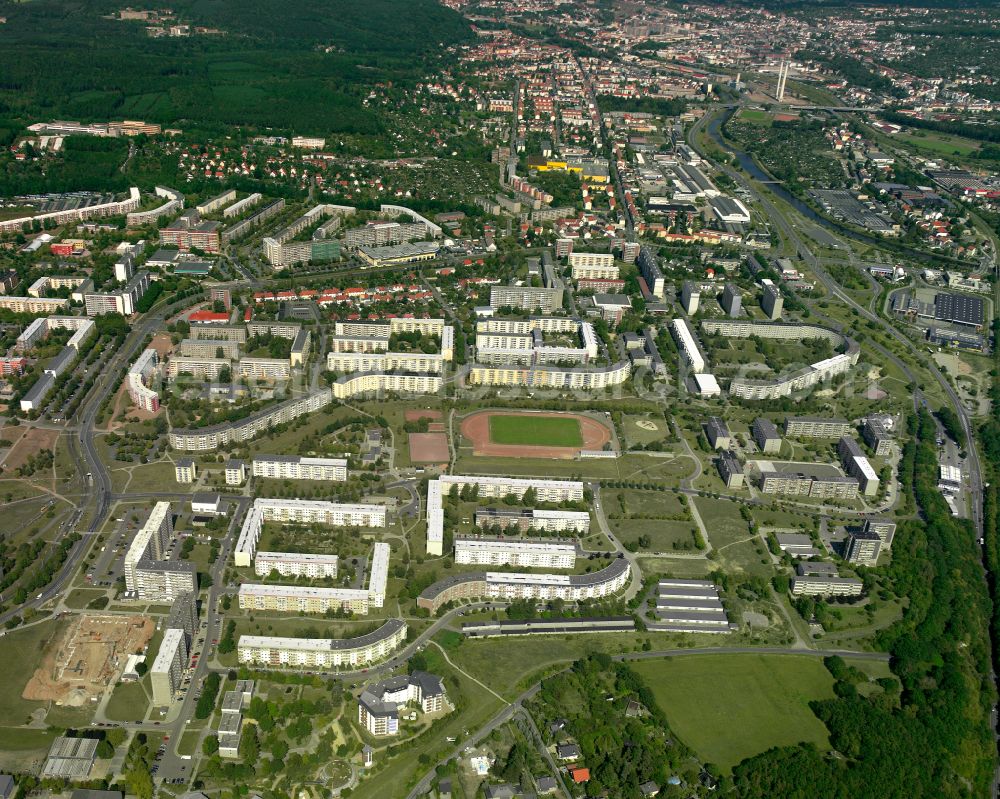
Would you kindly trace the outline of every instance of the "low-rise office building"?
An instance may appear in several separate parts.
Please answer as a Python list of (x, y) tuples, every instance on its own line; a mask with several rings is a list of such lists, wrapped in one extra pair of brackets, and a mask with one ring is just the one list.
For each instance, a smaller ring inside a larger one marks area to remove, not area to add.
[(673, 632), (706, 633), (727, 633), (738, 628), (730, 622), (720, 597), (718, 588), (711, 580), (661, 579), (657, 585), (656, 615), (659, 621), (650, 623), (650, 629)]

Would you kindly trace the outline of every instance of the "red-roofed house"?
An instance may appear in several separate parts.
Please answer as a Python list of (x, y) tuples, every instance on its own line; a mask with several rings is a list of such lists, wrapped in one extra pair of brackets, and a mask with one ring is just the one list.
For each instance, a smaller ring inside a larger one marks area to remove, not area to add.
[(588, 768), (582, 767), (570, 767), (568, 770), (569, 776), (573, 779), (575, 783), (580, 784), (588, 782), (590, 778), (590, 773)]
[(200, 324), (221, 323), (225, 323), (229, 321), (229, 314), (225, 313), (220, 313), (204, 310), (192, 312), (187, 319), (191, 323)]

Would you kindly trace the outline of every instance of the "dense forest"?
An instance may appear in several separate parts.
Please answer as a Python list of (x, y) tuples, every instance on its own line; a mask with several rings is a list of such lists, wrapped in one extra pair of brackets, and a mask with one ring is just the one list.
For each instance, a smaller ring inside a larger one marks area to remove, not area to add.
[(378, 133), (378, 119), (361, 104), (371, 84), (380, 81), (413, 82), (441, 56), (445, 47), (472, 35), (461, 16), (431, 0), (370, 0), (362, 5), (339, 0), (300, 0), (291, 4), (271, 0), (197, 2), (186, 0), (170, 4), (178, 23), (218, 28), (224, 34), (169, 38), (149, 38), (143, 22), (110, 18), (125, 4), (104, 0), (38, 0), (29, 4), (0, 0), (0, 15), (7, 17), (0, 57), (0, 129), (7, 127), (1, 118), (30, 119), (58, 117), (86, 120), (137, 118), (173, 125), (196, 123), (252, 125), (287, 130), (294, 120), (297, 133)]
[(829, 729), (831, 742), (839, 756), (833, 758), (809, 746), (775, 749), (742, 762), (733, 772), (735, 795), (749, 799), (780, 796), (784, 799), (932, 797), (988, 796), (996, 751), (989, 715), (994, 696), (988, 629), (991, 607), (971, 523), (953, 518), (937, 487), (936, 426), (928, 412), (908, 420), (912, 438), (904, 449), (899, 472), (905, 489), (914, 493), (921, 519), (902, 523), (894, 543), (890, 574), (896, 592), (910, 599), (902, 619), (878, 635), (876, 645), (892, 654), (892, 668), (901, 688), (861, 696), (848, 678), (835, 683), (836, 699), (812, 703), (814, 711)]

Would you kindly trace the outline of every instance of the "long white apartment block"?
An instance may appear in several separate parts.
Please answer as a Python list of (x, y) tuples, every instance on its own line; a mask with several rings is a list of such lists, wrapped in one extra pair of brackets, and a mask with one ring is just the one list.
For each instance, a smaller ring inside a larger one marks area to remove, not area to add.
[(478, 508), (475, 513), (475, 525), (482, 528), (497, 526), (501, 528), (517, 527), (521, 531), (533, 530), (551, 532), (564, 532), (587, 533), (590, 528), (590, 513), (585, 511), (547, 510), (541, 509)]
[(508, 565), (526, 568), (572, 568), (575, 564), (577, 554), (575, 543), (527, 541), (516, 538), (455, 538), (455, 563), (462, 564)]
[(444, 517), (442, 502), (443, 496), (456, 488), (460, 489), (466, 485), (476, 485), (481, 498), (502, 497), (512, 494), (520, 498), (530, 489), (535, 489), (537, 501), (544, 502), (578, 501), (583, 499), (584, 485), (579, 481), (549, 480), (506, 477), (489, 477), (454, 475), (444, 475), (429, 482), (426, 512), (427, 528), (427, 554), (443, 555)]
[(623, 588), (630, 579), (630, 565), (624, 557), (618, 557), (601, 570), (584, 574), (560, 574), (508, 572), (462, 572), (442, 579), (425, 589), (418, 598), (417, 605), (434, 613), (443, 605), (453, 601), (484, 597), (509, 601), (521, 599), (549, 600), (554, 599), (575, 602), (610, 596)]
[(384, 322), (336, 322), (334, 331), (335, 335), (356, 335), (388, 338), (393, 333), (420, 332), (427, 335), (442, 335), (447, 326), (443, 318), (436, 318), (396, 317)]
[(399, 371), (429, 374), (439, 374), (443, 371), (444, 357), (440, 354), (389, 352), (328, 352), (327, 357), (327, 369), (338, 373), (369, 372), (386, 372)]
[(406, 641), (407, 625), (402, 619), (390, 619), (383, 626), (369, 634), (351, 639), (314, 639), (241, 635), (238, 644), (239, 663), (276, 667), (281, 666), (299, 667), (352, 668), (368, 665), (383, 660)]
[(324, 388), (309, 394), (261, 410), (238, 422), (228, 422), (204, 428), (182, 429), (172, 429), (169, 434), (170, 447), (180, 450), (212, 450), (229, 443), (246, 441), (275, 425), (288, 422), (302, 415), (320, 410), (328, 404), (334, 396), (330, 388)]
[(389, 339), (385, 337), (350, 335), (335, 335), (330, 337), (329, 353), (367, 353), (388, 352)]
[(16, 339), (15, 348), (19, 351), (24, 351), (43, 339), (54, 329), (63, 329), (75, 331), (65, 346), (79, 350), (81, 345), (91, 333), (95, 331), (96, 326), (93, 320), (85, 317), (61, 316), (39, 317), (32, 321)]
[(706, 364), (689, 325), (685, 319), (675, 318), (671, 324), (671, 329), (682, 356), (696, 375), (705, 372)]
[[(389, 544), (377, 541), (374, 545), (368, 569), (369, 575), (368, 589), (335, 588), (274, 585), (242, 584), (239, 591), (239, 601), (241, 609), (254, 610), (285, 610), (310, 613), (324, 613), (328, 610), (343, 610), (365, 615), (371, 607), (379, 608), (384, 605), (391, 549)], [(258, 555), (257, 570), (260, 574), (260, 559)], [(325, 556), (334, 558), (334, 568), (336, 564), (336, 556)]]
[(126, 377), (127, 390), (132, 401), (137, 407), (150, 412), (155, 412), (159, 407), (159, 393), (149, 387), (149, 382), (155, 373), (158, 362), (158, 355), (155, 349), (146, 349), (130, 367)]
[(369, 585), (368, 592), (370, 604), (375, 607), (382, 607), (384, 603), (388, 576), (388, 571), (391, 549), (389, 543), (377, 542), (374, 546), (372, 555), (369, 565)]
[[(454, 326), (446, 325), (444, 318), (394, 318), (386, 322), (337, 322), (334, 328), (333, 345), (330, 352), (375, 352), (388, 350), (388, 341), (392, 334), (401, 333), (419, 332), (424, 335), (435, 335), (439, 337), (441, 345), (440, 357), (447, 362), (454, 359)], [(384, 342), (384, 346), (374, 343), (379, 341)]]
[(53, 313), (66, 309), (70, 302), (68, 298), (38, 298), (26, 296), (10, 295), (2, 295), (0, 299), (0, 308), (6, 309), (16, 313)]
[(53, 289), (69, 288), (75, 289), (87, 282), (90, 279), (85, 275), (43, 275), (34, 281), (27, 290), (27, 295), (31, 297), (41, 297), (46, 290)]
[(259, 576), (265, 576), (275, 571), (282, 576), (304, 576), (312, 578), (321, 578), (326, 577), (333, 578), (337, 577), (339, 559), (337, 555), (326, 555), (322, 554), (257, 551), (254, 563), (255, 574)]
[(534, 574), (526, 573), (486, 572), (487, 592), (489, 596), (505, 599), (522, 599), (526, 598), (547, 599), (560, 598), (569, 601), (577, 601), (608, 596), (620, 590), (628, 581), (630, 573), (628, 562), (623, 559), (619, 559), (606, 569), (609, 573), (606, 580), (574, 580), (575, 575)]
[(259, 455), (254, 457), (252, 464), (252, 476), (276, 479), (289, 479), (331, 481), (345, 481), (347, 477), (347, 458), (325, 458), (270, 455)]
[(217, 379), (224, 369), (231, 369), (231, 361), (225, 358), (181, 356), (173, 355), (168, 362), (167, 373), (170, 378), (175, 378), (181, 375), (188, 375), (192, 377), (213, 380)]
[(173, 532), (170, 502), (162, 501), (156, 503), (145, 523), (137, 532), (125, 555), (124, 562), (124, 571), (127, 591), (138, 590), (137, 568), (140, 561), (148, 559), (161, 559), (167, 541)]
[(258, 204), (262, 199), (261, 193), (254, 193), (246, 197), (233, 203), (223, 210), (223, 218), (232, 218), (239, 215), (245, 211)]
[(284, 523), (319, 523), (331, 526), (384, 527), (386, 523), (386, 509), (385, 505), (363, 504), (344, 504), (325, 501), (292, 499), (258, 498), (248, 512), (241, 529), (234, 552), (234, 562), (237, 567), (251, 567), (264, 522), (273, 521)]
[(574, 252), (569, 255), (568, 259), (573, 279), (619, 279), (619, 268), (614, 262), (614, 254)]
[(337, 399), (345, 399), (360, 395), (377, 395), (382, 393), (401, 394), (435, 394), (440, 392), (443, 384), (443, 377), (439, 374), (397, 374), (378, 371), (376, 372), (354, 372), (339, 377), (332, 385), (333, 396)]
[(281, 359), (250, 357), (245, 357), (238, 360), (237, 373), (242, 377), (264, 380), (281, 380), (288, 379), (291, 374), (291, 362), (286, 359)]
[(187, 657), (186, 641), (184, 631), (178, 628), (170, 628), (165, 631), (156, 657), (150, 670), (151, 684), (153, 695), (153, 705), (157, 707), (169, 706), (180, 683)]
[(239, 607), (243, 610), (262, 610), (285, 611), (300, 613), (324, 613), (329, 610), (349, 611), (358, 614), (367, 614), (369, 607), (369, 593), (364, 589), (336, 588), (245, 583), (240, 585), (238, 595)]

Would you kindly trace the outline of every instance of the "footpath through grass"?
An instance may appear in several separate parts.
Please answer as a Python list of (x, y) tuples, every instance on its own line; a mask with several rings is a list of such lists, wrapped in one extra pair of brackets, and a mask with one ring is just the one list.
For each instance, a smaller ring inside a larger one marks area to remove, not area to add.
[(505, 445), (580, 447), (583, 443), (579, 420), (572, 418), (564, 418), (544, 416), (518, 415), (494, 415), (489, 417), (490, 431), (490, 439), (493, 443)]

